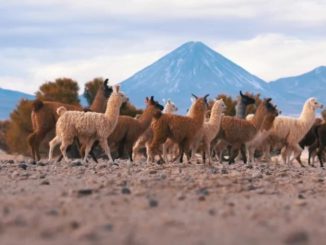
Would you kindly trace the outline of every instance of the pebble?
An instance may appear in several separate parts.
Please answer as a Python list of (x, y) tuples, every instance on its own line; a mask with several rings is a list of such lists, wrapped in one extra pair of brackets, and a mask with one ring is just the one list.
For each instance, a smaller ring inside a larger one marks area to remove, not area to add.
[(203, 188), (201, 188), (196, 191), (197, 194), (199, 195), (208, 196), (209, 194), (209, 192), (207, 188), (205, 187)]
[(28, 166), (26, 166), (28, 165), (24, 163), (20, 163), (18, 166), (24, 170), (26, 170)]
[(122, 194), (131, 194), (131, 192), (129, 188), (127, 187), (123, 187), (121, 190)]
[(158, 202), (156, 199), (150, 198), (149, 201), (149, 206), (152, 208), (157, 207), (159, 203)]
[(48, 180), (44, 180), (40, 182), (40, 185), (50, 185), (50, 182)]
[(288, 235), (285, 239), (285, 244), (292, 245), (301, 245), (308, 244), (309, 240), (309, 235), (304, 231), (298, 231)]
[(81, 189), (77, 191), (77, 194), (79, 197), (86, 196), (93, 194), (93, 189)]

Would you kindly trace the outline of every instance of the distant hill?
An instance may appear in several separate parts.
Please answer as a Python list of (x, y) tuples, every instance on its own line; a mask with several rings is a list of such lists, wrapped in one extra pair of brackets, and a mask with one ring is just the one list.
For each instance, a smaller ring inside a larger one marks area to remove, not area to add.
[(219, 94), (223, 93), (235, 96), (239, 94), (239, 90), (255, 92), (255, 93), (268, 94), (268, 86), (266, 82), (255, 76), (207, 46), (201, 42), (188, 42), (169, 53), (151, 65), (145, 68), (126, 80), (122, 84), (122, 89), (129, 97), (134, 104), (139, 107), (144, 107), (144, 98), (153, 94), (158, 100), (171, 98), (184, 113), (190, 104), (190, 97), (191, 93), (201, 96), (209, 93), (211, 98), (215, 97)]
[(303, 104), (307, 98), (312, 97), (316, 97), (322, 104), (326, 105), (326, 66), (320, 66), (306, 73), (296, 76), (289, 77), (283, 78), (273, 81), (269, 83), (269, 87), (272, 91), (280, 96), (280, 100), (284, 101), (284, 107), (286, 108), (286, 112), (296, 114), (300, 113)]
[[(22, 92), (5, 89), (0, 88), (0, 120), (4, 120), (9, 119), (10, 115), (10, 113), (14, 110), (21, 99), (25, 99), (34, 100), (35, 96), (28, 94)], [(88, 106), (87, 101), (84, 96), (80, 95), (79, 97), (81, 105), (84, 106)]]
[(32, 95), (16, 91), (4, 89), (0, 88), (0, 120), (10, 119), (9, 118), (9, 116), (12, 111), (16, 108), (16, 106), (21, 99), (30, 99), (30, 100), (34, 99), (34, 96)]

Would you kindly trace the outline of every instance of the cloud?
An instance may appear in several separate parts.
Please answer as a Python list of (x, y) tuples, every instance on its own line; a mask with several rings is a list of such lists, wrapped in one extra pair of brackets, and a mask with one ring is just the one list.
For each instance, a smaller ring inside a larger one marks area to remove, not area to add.
[(294, 37), (277, 34), (262, 34), (252, 39), (246, 40), (242, 40), (231, 42), (224, 42), (215, 46), (215, 49), (222, 53), (222, 54), (256, 75), (267, 81), (274, 80), (281, 77), (298, 75), (309, 71), (321, 65), (325, 65), (326, 49), (326, 43), (324, 39), (320, 40), (300, 39)]

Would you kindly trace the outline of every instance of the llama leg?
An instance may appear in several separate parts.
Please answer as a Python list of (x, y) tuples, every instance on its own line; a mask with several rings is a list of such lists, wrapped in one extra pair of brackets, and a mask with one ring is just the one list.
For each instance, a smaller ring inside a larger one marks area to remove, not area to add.
[(210, 147), (210, 143), (206, 142), (205, 145), (205, 152), (203, 154), (203, 161), (205, 164), (205, 160), (206, 156), (208, 160), (208, 164), (211, 165), (211, 156), (210, 151), (211, 151)]
[(56, 137), (52, 139), (49, 143), (49, 159), (48, 159), (49, 161), (52, 160), (53, 156), (53, 151), (56, 146), (61, 142), (59, 137), (58, 136), (54, 136)]
[(114, 163), (113, 159), (111, 155), (110, 146), (109, 148), (108, 141), (105, 139), (101, 139), (99, 142), (99, 143), (101, 147), (104, 151), (105, 153), (108, 157), (109, 158), (109, 162), (113, 165)]
[(321, 143), (317, 152), (317, 155), (320, 162), (320, 167), (324, 167), (323, 160), (323, 153), (325, 146), (322, 142)]
[(39, 150), (40, 146), (40, 145), (42, 141), (46, 135), (47, 132), (39, 131), (38, 130), (35, 134), (34, 143), (34, 149), (37, 161), (39, 161), (41, 158)]
[(164, 145), (162, 146), (163, 150), (163, 158), (165, 163), (168, 163), (167, 150), (167, 146), (166, 142), (162, 144)]
[(31, 133), (28, 137), (28, 142), (31, 152), (32, 157), (34, 161), (36, 160), (36, 156), (34, 143), (35, 139), (35, 132)]
[(61, 152), (63, 156), (63, 157), (68, 164), (69, 160), (69, 159), (67, 155), (67, 152), (66, 152), (69, 145), (72, 144), (73, 140), (71, 140), (65, 139), (64, 141), (63, 139), (60, 147)]
[[(247, 162), (247, 159), (246, 148), (245, 144), (241, 144), (240, 149), (241, 154), (244, 164), (248, 163)], [(252, 160), (254, 160), (253, 158)]]
[[(292, 146), (293, 152), (293, 156), (290, 161), (291, 164), (294, 160), (294, 158), (295, 160), (300, 153), (301, 155), (302, 150), (303, 150), (300, 146), (299, 144), (296, 144)], [(301, 162), (300, 165), (301, 167), (305, 167)]]

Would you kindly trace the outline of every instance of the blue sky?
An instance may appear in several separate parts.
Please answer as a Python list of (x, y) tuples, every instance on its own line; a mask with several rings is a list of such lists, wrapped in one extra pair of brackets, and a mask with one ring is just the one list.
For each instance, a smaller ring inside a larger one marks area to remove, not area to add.
[(108, 77), (115, 82), (120, 82), (175, 48), (188, 41), (202, 41), (215, 50), (261, 78), (268, 81), (282, 77), (301, 74), (321, 65), (326, 65), (326, 1), (322, 0), (201, 0), (195, 1), (167, 0), (163, 1), (155, 0), (95, 0), (91, 1), (81, 0), (16, 0), (0, 1), (0, 87), (33, 93), (44, 81), (51, 81), (59, 77), (69, 77), (77, 80), (82, 88), (84, 83), (96, 77)]

